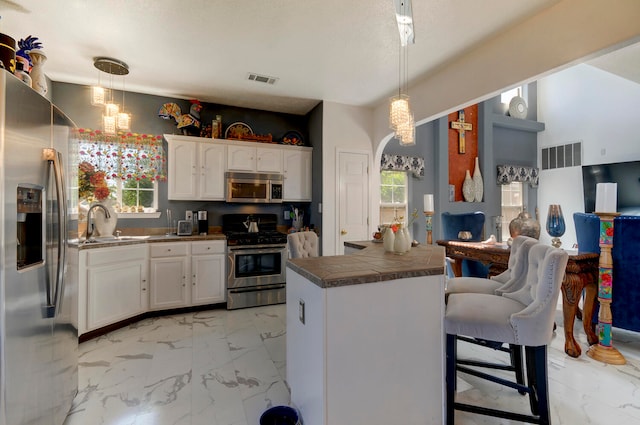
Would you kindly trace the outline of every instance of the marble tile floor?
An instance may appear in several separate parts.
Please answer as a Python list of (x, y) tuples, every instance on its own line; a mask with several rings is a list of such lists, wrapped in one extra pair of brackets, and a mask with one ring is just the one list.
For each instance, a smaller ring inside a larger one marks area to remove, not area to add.
[[(80, 345), (79, 378), (79, 393), (64, 425), (258, 425), (260, 413), (272, 405), (289, 404), (289, 392), (285, 378), (285, 305), (279, 305), (231, 311), (215, 310), (148, 319)], [(629, 361), (623, 366), (606, 365), (592, 359), (585, 354), (576, 359), (566, 356), (563, 349), (562, 313), (557, 311), (558, 327), (549, 349), (549, 379), (553, 425), (593, 424), (640, 424), (640, 334), (615, 330), (615, 345)], [(458, 400), (527, 411), (529, 401), (512, 390), (462, 374), (458, 386)], [(456, 424), (465, 425), (488, 424), (511, 424), (515, 422), (456, 411)], [(458, 352), (467, 356), (486, 358), (505, 355), (461, 342)], [(587, 347), (581, 321), (576, 321), (575, 334), (585, 352)]]

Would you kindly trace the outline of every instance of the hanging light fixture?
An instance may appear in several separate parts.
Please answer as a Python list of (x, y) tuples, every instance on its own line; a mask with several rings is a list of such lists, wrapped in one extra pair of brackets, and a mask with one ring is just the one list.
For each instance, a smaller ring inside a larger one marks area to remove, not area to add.
[(395, 131), (395, 136), (402, 145), (415, 145), (415, 125), (413, 115), (410, 107), (408, 91), (408, 43), (414, 44), (414, 39), (413, 22), (411, 0), (394, 0), (396, 12), (396, 18), (400, 36), (399, 63), (399, 74), (398, 95), (390, 98), (389, 124), (391, 129)]
[[(98, 70), (109, 74), (109, 91), (105, 90), (100, 84), (100, 77), (98, 86), (92, 87), (92, 97), (91, 101), (92, 105), (104, 105), (105, 110), (102, 117), (103, 131), (108, 134), (115, 134), (118, 129), (123, 130), (129, 130), (131, 122), (130, 114), (124, 113), (124, 76), (129, 73), (129, 69), (126, 63), (113, 58), (103, 57), (96, 57), (94, 60), (94, 65)], [(113, 75), (119, 75), (123, 76), (123, 111), (120, 113), (120, 106), (114, 102), (113, 95)]]

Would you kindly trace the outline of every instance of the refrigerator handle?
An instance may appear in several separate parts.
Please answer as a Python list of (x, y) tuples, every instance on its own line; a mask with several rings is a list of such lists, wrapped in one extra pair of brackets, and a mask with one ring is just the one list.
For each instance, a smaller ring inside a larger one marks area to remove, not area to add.
[(43, 151), (45, 159), (53, 166), (56, 190), (56, 195), (58, 219), (57, 252), (57, 268), (54, 288), (48, 287), (48, 296), (51, 301), (51, 305), (47, 308), (50, 317), (56, 317), (61, 308), (62, 298), (64, 291), (64, 277), (67, 253), (67, 208), (66, 191), (62, 158), (62, 154), (51, 148), (48, 148)]

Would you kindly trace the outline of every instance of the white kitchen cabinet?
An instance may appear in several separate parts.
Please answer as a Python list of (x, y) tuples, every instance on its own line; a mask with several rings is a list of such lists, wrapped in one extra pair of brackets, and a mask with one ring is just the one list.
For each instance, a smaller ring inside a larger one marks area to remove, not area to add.
[(213, 143), (210, 139), (204, 139), (186, 136), (164, 135), (168, 143), (168, 199), (173, 200), (224, 200), (224, 178), (226, 154), (226, 144)]
[(226, 297), (225, 255), (226, 249), (226, 242), (221, 240), (219, 241), (204, 241), (192, 242), (191, 247), (191, 301), (192, 305), (208, 304), (224, 302)]
[(310, 148), (289, 148), (284, 150), (283, 157), (283, 172), (284, 176), (283, 201), (311, 201), (312, 195), (311, 185), (312, 173), (312, 152)]
[(226, 149), (225, 145), (210, 143), (200, 143), (199, 186), (199, 195), (196, 199), (203, 200), (224, 200), (225, 196), (225, 180), (224, 175), (225, 171)]
[(150, 245), (150, 291), (149, 308), (152, 310), (158, 310), (187, 306), (188, 292), (187, 284), (190, 271), (189, 266), (189, 242), (172, 242), (170, 243), (155, 243)]
[(227, 148), (227, 170), (232, 171), (263, 172), (266, 173), (282, 173), (283, 161), (282, 150), (277, 147), (263, 147), (249, 146), (229, 145)]
[(144, 313), (148, 307), (148, 290), (147, 279), (148, 267), (147, 244), (94, 249), (80, 252), (79, 283), (79, 330), (80, 334)]

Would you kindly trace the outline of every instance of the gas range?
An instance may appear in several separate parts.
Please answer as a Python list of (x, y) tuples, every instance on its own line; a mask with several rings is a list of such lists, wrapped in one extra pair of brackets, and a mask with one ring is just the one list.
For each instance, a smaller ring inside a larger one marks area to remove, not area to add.
[[(226, 214), (222, 216), (223, 222), (222, 231), (227, 237), (227, 309), (233, 309), (263, 305), (284, 303), (286, 299), (286, 275), (285, 270), (287, 258), (287, 235), (277, 231), (277, 214)], [(249, 233), (248, 229), (257, 225), (258, 231)]]
[[(239, 247), (246, 248), (251, 247), (284, 246), (287, 242), (287, 235), (276, 230), (277, 226), (277, 215), (273, 214), (227, 214), (223, 215), (223, 223), (222, 230), (227, 238), (227, 246), (232, 247)], [(253, 221), (257, 222), (258, 232), (248, 232), (245, 222)]]

